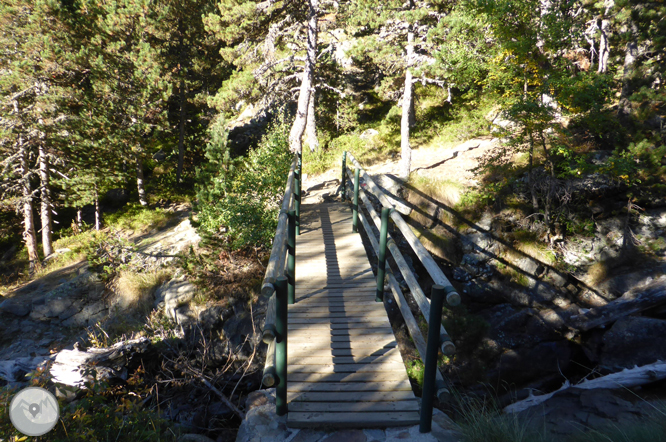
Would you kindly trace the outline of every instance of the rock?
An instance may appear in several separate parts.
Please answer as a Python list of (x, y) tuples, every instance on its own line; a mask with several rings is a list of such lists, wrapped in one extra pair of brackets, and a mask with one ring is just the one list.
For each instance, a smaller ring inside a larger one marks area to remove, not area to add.
[(189, 303), (195, 295), (197, 290), (195, 286), (188, 281), (184, 277), (175, 278), (164, 284), (155, 292), (155, 306), (157, 307), (164, 302), (164, 310), (166, 315), (175, 320), (177, 319), (176, 314), (176, 308), (182, 305)]
[(245, 418), (241, 424), (237, 433), (236, 442), (282, 442), (288, 439), (299, 430), (290, 430), (286, 424), (287, 416), (277, 416), (275, 405), (275, 389), (260, 390), (261, 394), (265, 395), (267, 402), (247, 409)]
[(225, 321), (231, 317), (233, 313), (233, 309), (226, 308), (221, 305), (215, 305), (203, 311), (199, 314), (199, 322), (204, 331), (208, 331), (215, 330), (221, 326)]
[(432, 435), (440, 442), (456, 442), (462, 440), (462, 429), (450, 417), (440, 410), (435, 408), (433, 409), (432, 426)]
[(223, 329), (232, 346), (236, 347), (242, 345), (245, 341), (245, 337), (253, 335), (255, 331), (252, 326), (252, 319), (247, 311), (239, 308), (235, 315), (225, 322)]
[(179, 437), (178, 442), (215, 442), (215, 441), (205, 436), (196, 434), (186, 434)]
[(358, 137), (361, 139), (370, 139), (379, 134), (379, 133), (377, 130), (373, 129), (368, 129), (361, 133), (362, 134)]
[(379, 429), (365, 429), (364, 432), (367, 438), (368, 442), (384, 442), (386, 439), (386, 435), (384, 431)]
[(666, 341), (664, 337), (666, 333), (666, 321), (664, 320), (642, 317), (625, 317), (617, 321), (603, 336), (600, 357), (600, 364), (610, 369), (631, 368), (636, 365), (641, 366), (660, 360), (666, 360)]
[(5, 312), (10, 313), (16, 316), (21, 317), (27, 316), (31, 311), (31, 306), (28, 302), (24, 301), (17, 300), (12, 298), (13, 299), (7, 299), (0, 303), (0, 310)]
[(362, 430), (342, 430), (332, 433), (320, 441), (323, 442), (365, 442), (368, 440), (366, 436)]
[[(73, 302), (72, 298), (61, 298), (59, 297), (54, 299), (50, 299), (41, 305), (35, 306), (30, 314), (31, 319), (36, 320), (48, 320), (57, 317), (67, 310), (72, 306)], [(72, 314), (67, 317), (74, 315)]]
[(571, 388), (556, 393), (538, 406), (532, 407), (518, 414), (519, 420), (540, 433), (546, 432), (561, 436), (580, 433), (581, 428), (596, 430), (602, 430), (634, 422), (643, 417), (649, 416), (654, 405), (643, 400), (636, 401), (635, 393), (629, 391), (598, 389), (588, 390)]
[(522, 384), (552, 374), (560, 373), (567, 370), (570, 363), (571, 350), (568, 342), (563, 340), (555, 342), (543, 342), (531, 348), (520, 348), (506, 351), (501, 355), (497, 368), (490, 373), (489, 377), (494, 378), (498, 377), (503, 381), (511, 383)]
[(91, 325), (102, 319), (107, 315), (108, 311), (102, 301), (95, 303), (86, 305), (80, 312), (72, 316), (68, 319), (62, 322), (62, 325), (68, 327), (78, 327)]

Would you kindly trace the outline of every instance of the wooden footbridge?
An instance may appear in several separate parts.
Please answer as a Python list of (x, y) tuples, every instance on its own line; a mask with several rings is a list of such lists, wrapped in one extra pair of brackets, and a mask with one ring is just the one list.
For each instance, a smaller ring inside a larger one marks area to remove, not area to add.
[[(263, 384), (276, 387), (277, 415), (287, 414), (287, 422), (290, 427), (380, 428), (421, 424), (421, 432), (430, 431), (433, 396), (443, 397), (447, 392), (444, 381), (436, 366), (438, 350), (450, 355), (456, 350), (441, 324), (442, 299), (446, 296), (449, 304), (458, 304), (460, 298), (438, 267), (435, 272), (432, 307), (405, 263), (396, 245), (387, 235), (389, 216), (404, 223), (398, 212), (390, 213), (391, 206), (399, 204), (382, 193), (352, 156), (356, 168), (353, 205), (344, 202), (347, 178), (352, 176), (343, 157), (342, 201), (300, 206), (300, 157), (296, 156), (290, 173), (277, 232), (262, 292), (269, 297), (263, 340), (269, 344)], [(399, 307), (426, 368), (423, 400), (421, 408), (414, 394), (383, 302), (385, 281), (390, 289), (390, 294)], [(426, 320), (431, 324), (427, 346), (414, 317), (393, 275), (385, 275), (387, 249), (391, 252)], [(375, 192), (384, 208), (380, 219), (367, 196), (361, 195), (369, 215), (378, 226), (379, 240), (363, 212), (359, 210), (359, 188), (361, 172), (368, 187)], [(357, 227), (359, 216), (370, 241), (379, 258), (377, 276), (373, 271)], [(428, 270), (437, 266), (412, 233), (407, 239), (417, 249), (417, 254)]]

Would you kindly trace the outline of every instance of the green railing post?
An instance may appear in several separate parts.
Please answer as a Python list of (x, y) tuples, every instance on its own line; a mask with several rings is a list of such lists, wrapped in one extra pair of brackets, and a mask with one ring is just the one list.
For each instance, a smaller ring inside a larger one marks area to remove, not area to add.
[(353, 211), (353, 227), (352, 232), (354, 233), (358, 232), (357, 224), (358, 222), (359, 198), (359, 183), (360, 169), (356, 167), (355, 172), (354, 188)]
[(288, 291), (288, 304), (294, 304), (295, 300), (295, 259), (296, 237), (295, 233), (296, 227), (295, 222), (296, 218), (295, 211), (293, 210), (288, 212), (288, 256), (287, 269)]
[(341, 192), (342, 196), (341, 197), (343, 201), (345, 200), (346, 192), (346, 158), (347, 152), (343, 150), (342, 163), (342, 173), (341, 188)]
[(276, 279), (276, 338), (275, 358), (277, 379), (276, 392), (276, 411), (278, 416), (283, 416), (288, 412), (287, 401), (287, 331), (288, 327), (287, 292), (287, 278), (281, 276)]
[(431, 293), (431, 299), (428, 329), (428, 334), (424, 373), (424, 379), (419, 431), (422, 433), (427, 433), (431, 431), (433, 407), (433, 400), (436, 388), (436, 375), (439, 344), (443, 300), (446, 294), (445, 287), (438, 285), (433, 285)]
[(391, 210), (390, 208), (382, 207), (381, 220), (380, 239), (379, 248), (378, 265), (377, 278), (376, 301), (381, 303), (383, 300), (386, 259), (387, 241), (389, 215)]
[(295, 171), (294, 190), (294, 195), (295, 229), (295, 235), (300, 235), (300, 213), (301, 191), (301, 177), (300, 172), (297, 167)]

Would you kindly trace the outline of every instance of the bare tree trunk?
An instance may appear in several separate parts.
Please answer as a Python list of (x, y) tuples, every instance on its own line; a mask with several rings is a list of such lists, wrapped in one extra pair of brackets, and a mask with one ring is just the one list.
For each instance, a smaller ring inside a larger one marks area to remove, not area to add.
[(630, 81), (633, 74), (635, 61), (638, 55), (638, 47), (636, 41), (633, 40), (627, 43), (624, 63), (623, 68), (623, 83), (619, 105), (619, 114), (624, 116), (631, 114), (631, 106), (629, 101), (629, 97), (631, 94), (631, 88)]
[(600, 19), (597, 26), (600, 32), (599, 53), (598, 73), (604, 73), (607, 71), (607, 67), (610, 50), (610, 46), (607, 33), (610, 21), (605, 19)]
[(148, 204), (146, 197), (143, 169), (141, 159), (138, 152), (135, 157), (136, 164), (137, 182), (137, 187), (138, 191), (139, 201), (142, 206), (147, 206)]
[(306, 143), (309, 147), (313, 153), (319, 146), (316, 129), (315, 104), (315, 91), (313, 90), (310, 94), (308, 109), (306, 129)]
[(413, 31), (408, 32), (408, 40), (406, 58), (406, 64), (404, 94), (402, 100), (401, 135), (401, 153), (400, 176), (406, 180), (409, 178), (411, 166), (410, 128), (410, 112), (412, 109), (412, 87), (412, 73), (410, 68), (413, 55)]
[(77, 225), (80, 229), (82, 226), (82, 210), (79, 206), (77, 209)]
[[(22, 181), (22, 191), (23, 197), (22, 205), (24, 229), (23, 236), (28, 254), (29, 264), (29, 271), (31, 275), (39, 266), (39, 258), (37, 248), (37, 243), (32, 206), (32, 193), (30, 183), (30, 174), (28, 159), (28, 153), (25, 146), (20, 146), (20, 153)], [(23, 140), (19, 139), (19, 144), (23, 144)]]
[(302, 138), (306, 126), (310, 95), (312, 92), (313, 75), (316, 61), (318, 20), (318, 0), (310, 0), (308, 16), (307, 51), (307, 55), (299, 95), (297, 111), (290, 133), (289, 140), (290, 150), (293, 152), (302, 152)]
[(184, 81), (182, 78), (180, 81), (180, 89), (179, 93), (180, 105), (179, 137), (178, 150), (177, 182), (177, 183), (181, 183), (183, 165), (184, 159), (184, 140), (185, 118), (185, 102)]
[(528, 184), (531, 196), (532, 203), (532, 207), (534, 212), (538, 211), (538, 202), (533, 181), (533, 164), (534, 142), (533, 135), (530, 129), (529, 135), (530, 141), (529, 157), (528, 176)]
[(52, 205), (50, 195), (50, 184), (49, 159), (43, 145), (40, 143), (39, 151), (40, 185), (41, 211), (42, 237), (42, 245), (45, 258), (53, 253), (52, 240)]
[(99, 199), (97, 187), (97, 184), (95, 184), (94, 189), (94, 197), (95, 219), (95, 227), (96, 231), (99, 231), (101, 226), (101, 216), (99, 203)]

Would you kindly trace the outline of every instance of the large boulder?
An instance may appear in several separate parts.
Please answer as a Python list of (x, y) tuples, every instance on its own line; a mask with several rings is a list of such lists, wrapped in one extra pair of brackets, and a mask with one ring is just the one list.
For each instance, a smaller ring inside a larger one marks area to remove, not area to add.
[(632, 368), (637, 365), (642, 366), (660, 360), (666, 360), (666, 341), (664, 337), (666, 333), (666, 320), (643, 317), (626, 317), (617, 321), (603, 337), (602, 342), (600, 360), (601, 365), (613, 370), (624, 368)]
[(193, 298), (197, 291), (196, 287), (188, 281), (184, 276), (172, 279), (158, 288), (155, 294), (155, 307), (163, 307), (166, 315), (175, 320), (177, 319), (176, 309), (179, 307), (189, 303)]
[(16, 316), (21, 317), (27, 316), (31, 311), (31, 306), (29, 302), (27, 302), (11, 298), (5, 300), (0, 303), (0, 311), (9, 313)]

